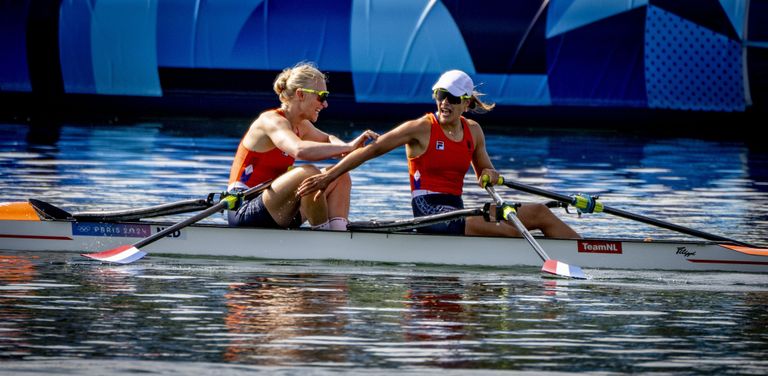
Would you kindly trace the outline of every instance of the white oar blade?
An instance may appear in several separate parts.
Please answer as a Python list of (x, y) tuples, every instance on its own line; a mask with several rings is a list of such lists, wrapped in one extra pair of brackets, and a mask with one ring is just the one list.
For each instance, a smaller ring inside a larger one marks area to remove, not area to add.
[(559, 261), (550, 259), (545, 261), (543, 266), (541, 270), (542, 272), (558, 276), (577, 279), (586, 279), (587, 277), (579, 266), (570, 265)]
[(144, 257), (147, 253), (131, 245), (124, 245), (114, 249), (102, 252), (81, 254), (82, 256), (100, 261), (113, 263), (126, 264), (136, 261)]

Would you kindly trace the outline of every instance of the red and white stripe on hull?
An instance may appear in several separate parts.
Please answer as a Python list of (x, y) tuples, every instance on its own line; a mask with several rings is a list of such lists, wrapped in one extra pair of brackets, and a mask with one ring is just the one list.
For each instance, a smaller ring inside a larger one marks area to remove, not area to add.
[[(221, 225), (199, 224), (185, 228), (163, 240), (139, 249), (152, 254), (176, 254), (196, 256), (227, 256), (290, 260), (301, 259), (326, 259), (402, 263), (428, 263), (454, 265), (501, 266), (526, 265), (541, 267), (542, 261), (523, 238), (504, 238), (428, 235), (409, 233), (344, 232), (247, 228), (233, 228)], [(657, 270), (730, 271), (768, 273), (768, 250), (756, 248), (734, 250), (729, 246), (709, 241), (644, 241), (640, 239), (589, 239), (575, 240), (536, 238), (552, 259), (589, 270), (595, 268)], [(21, 251), (57, 251), (78, 254), (113, 249), (154, 233), (173, 224), (165, 222), (99, 223), (85, 223), (63, 220), (0, 220), (0, 250)]]

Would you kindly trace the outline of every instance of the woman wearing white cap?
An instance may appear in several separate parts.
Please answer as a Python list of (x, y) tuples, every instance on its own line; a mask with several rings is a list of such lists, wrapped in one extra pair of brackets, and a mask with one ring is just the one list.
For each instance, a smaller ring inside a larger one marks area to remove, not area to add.
[[(464, 112), (488, 112), (495, 106), (485, 103), (478, 98), (483, 95), (475, 90), (472, 79), (463, 71), (451, 70), (443, 74), (432, 88), (438, 111), (403, 123), (380, 137), (374, 142), (347, 155), (339, 163), (322, 173), (306, 179), (299, 187), (298, 194), (303, 197), (325, 188), (338, 177), (368, 160), (386, 153), (405, 144), (408, 160), (414, 216), (422, 216), (463, 209), (462, 193), (464, 176), (471, 164), (479, 180), (484, 175), (490, 176), (490, 181), (497, 181), (499, 174), (495, 169), (486, 150), (484, 134), (479, 124), (475, 121), (462, 116)], [(505, 222), (500, 226), (476, 216), (421, 228), (421, 232), (452, 234), (508, 236), (520, 236), (519, 232), (511, 225)], [(542, 204), (526, 204), (518, 209), (518, 218), (530, 229), (540, 229), (545, 236), (563, 238), (580, 238), (578, 234)]]

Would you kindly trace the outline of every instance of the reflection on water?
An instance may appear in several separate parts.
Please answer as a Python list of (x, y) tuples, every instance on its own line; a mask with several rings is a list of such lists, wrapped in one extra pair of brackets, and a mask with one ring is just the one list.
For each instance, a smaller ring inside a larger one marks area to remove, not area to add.
[[(624, 134), (511, 131), (504, 135), (489, 132), (486, 141), (495, 166), (509, 178), (565, 194), (582, 193), (599, 194), (607, 205), (706, 231), (765, 245), (768, 231), (768, 153), (750, 148), (746, 142), (669, 138), (655, 139)], [(33, 197), (61, 206), (70, 211), (115, 210), (202, 197), (224, 189), (234, 151), (247, 122), (217, 122), (191, 121), (170, 123), (143, 123), (126, 126), (109, 125), (89, 126), (63, 125), (53, 142), (36, 142), (27, 126), (0, 124), (0, 201), (11, 201)], [(353, 172), (351, 220), (407, 218), (411, 216), (407, 169), (403, 147), (368, 163)], [(686, 238), (681, 234), (602, 214), (579, 217), (556, 211), (563, 219), (585, 235), (601, 237)], [(486, 195), (472, 180), (468, 173), (465, 186), (466, 205), (479, 205), (489, 200)], [(506, 189), (501, 192), (509, 200), (541, 201), (545, 199)], [(345, 125), (337, 125), (328, 130), (347, 140), (359, 132)], [(214, 216), (211, 221), (223, 222), (224, 218)]]
[[(308, 274), (291, 274), (289, 275), (257, 276), (249, 278), (246, 283), (230, 285), (230, 290), (224, 296), (227, 309), (225, 318), (227, 342), (223, 360), (248, 363), (256, 361), (264, 365), (297, 364), (313, 358), (317, 361), (338, 363), (343, 362), (343, 355), (335, 352), (317, 351), (317, 344), (322, 345), (324, 339), (336, 337), (345, 341), (343, 329), (347, 321), (337, 316), (336, 312), (346, 305), (346, 288), (344, 279), (340, 276), (327, 276)], [(301, 339), (311, 339), (317, 337), (316, 341), (307, 342)]]
[(528, 269), (452, 269), (378, 265), (362, 267), (340, 263), (274, 264), (251, 261), (194, 260), (155, 258), (138, 266), (118, 267), (69, 260), (66, 255), (37, 252), (35, 256), (0, 253), (3, 265), (10, 264), (0, 283), (0, 361), (19, 360), (29, 361), (87, 359), (183, 360), (187, 362), (221, 362), (265, 366), (375, 367), (384, 368), (411, 366), (456, 369), (501, 369), (578, 372), (765, 373), (768, 363), (764, 358), (768, 345), (768, 278), (754, 274), (607, 271), (588, 281), (541, 280)]
[[(15, 361), (44, 365), (46, 372), (71, 372), (64, 360), (126, 359), (131, 363), (112, 367), (151, 373), (163, 367), (151, 361), (181, 361), (190, 373), (208, 369), (211, 363), (282, 367), (309, 366), (338, 371), (356, 367), (453, 370), (482, 369), (582, 372), (624, 372), (765, 374), (768, 369), (768, 277), (759, 274), (693, 273), (593, 270), (590, 281), (541, 280), (534, 268), (483, 269), (397, 265), (206, 260), (150, 258), (133, 266), (111, 266), (88, 263), (61, 254), (0, 252), (0, 360), (4, 366), (21, 367)], [(486, 136), (495, 165), (508, 177), (558, 192), (600, 194), (608, 205), (710, 232), (764, 244), (768, 227), (768, 155), (741, 142), (675, 138), (653, 139), (621, 134), (528, 133)], [(223, 189), (233, 153), (246, 123), (182, 124), (151, 123), (124, 126), (104, 125), (92, 127), (64, 125), (51, 137), (34, 136), (26, 126), (0, 124), (0, 202), (36, 197), (72, 211), (123, 209), (205, 196)], [(398, 149), (353, 171), (352, 220), (411, 216), (404, 149)], [(558, 211), (562, 218), (587, 236), (685, 238), (679, 234), (600, 214), (580, 218)], [(479, 206), (488, 199), (467, 177), (466, 204)], [(537, 197), (502, 189), (507, 200), (544, 201)], [(75, 363), (96, 375), (103, 371), (99, 363)], [(335, 133), (348, 139), (357, 132), (340, 126)]]

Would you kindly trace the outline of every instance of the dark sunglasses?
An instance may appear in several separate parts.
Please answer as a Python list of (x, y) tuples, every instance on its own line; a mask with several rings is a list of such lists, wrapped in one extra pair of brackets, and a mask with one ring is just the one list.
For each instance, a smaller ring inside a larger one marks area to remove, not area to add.
[(444, 101), (447, 97), (449, 104), (459, 104), (465, 99), (471, 99), (471, 96), (464, 95), (462, 96), (455, 96), (451, 94), (451, 93), (444, 89), (434, 89), (433, 95), (437, 101)]
[(311, 89), (299, 88), (298, 90), (305, 92), (312, 93), (317, 95), (317, 100), (321, 103), (325, 102), (330, 93), (328, 92), (330, 91), (319, 91)]

